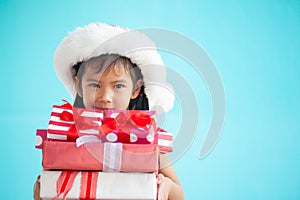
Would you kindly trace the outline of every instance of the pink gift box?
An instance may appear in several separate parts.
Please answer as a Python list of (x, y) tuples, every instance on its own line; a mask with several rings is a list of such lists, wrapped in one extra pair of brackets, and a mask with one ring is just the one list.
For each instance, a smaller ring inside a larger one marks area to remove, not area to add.
[(125, 171), (130, 172), (134, 171), (139, 172), (153, 172), (159, 170), (159, 149), (156, 145), (140, 144), (103, 143), (87, 143), (77, 147), (75, 142), (49, 141), (45, 141), (42, 150), (43, 154), (42, 158), (42, 162), (44, 169), (54, 169), (85, 170)]
[(41, 175), (40, 196), (43, 200), (68, 199), (89, 199), (98, 200), (102, 199), (111, 200), (156, 200), (157, 192), (157, 182), (155, 173), (137, 173), (132, 172), (128, 173), (120, 172), (113, 172), (69, 171), (42, 171)]

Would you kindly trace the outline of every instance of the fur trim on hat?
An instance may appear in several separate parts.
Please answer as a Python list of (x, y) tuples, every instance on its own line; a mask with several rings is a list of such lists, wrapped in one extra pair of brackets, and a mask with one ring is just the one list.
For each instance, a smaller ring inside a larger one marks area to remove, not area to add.
[(66, 37), (64, 39), (56, 49), (54, 57), (54, 64), (56, 72), (59, 78), (63, 83), (74, 99), (76, 95), (76, 91), (72, 73), (72, 66), (78, 63), (103, 54), (117, 54), (129, 58), (131, 62), (137, 64), (141, 69), (144, 78), (145, 92), (149, 101), (149, 107), (151, 110), (155, 110), (167, 112), (173, 107), (174, 99), (173, 88), (166, 82), (166, 68), (160, 56), (157, 51), (155, 44), (146, 36), (140, 32), (130, 30), (125, 28), (99, 23), (93, 23), (83, 27), (77, 28)]

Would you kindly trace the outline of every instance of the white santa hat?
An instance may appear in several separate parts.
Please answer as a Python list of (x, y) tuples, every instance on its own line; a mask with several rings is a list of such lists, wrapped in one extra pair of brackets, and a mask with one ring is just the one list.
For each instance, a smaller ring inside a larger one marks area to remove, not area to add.
[(172, 87), (166, 82), (166, 68), (160, 56), (157, 51), (155, 44), (145, 35), (140, 32), (131, 30), (117, 26), (100, 23), (93, 23), (83, 27), (77, 28), (66, 37), (63, 40), (57, 48), (54, 57), (54, 64), (56, 72), (59, 78), (63, 83), (74, 99), (76, 96), (76, 92), (75, 85), (73, 80), (72, 67), (79, 62), (104, 54), (117, 54), (129, 58), (131, 62), (137, 64), (141, 69), (144, 79), (145, 92), (148, 98), (149, 108), (150, 110), (154, 110), (168, 112), (173, 106), (175, 97), (174, 96)]

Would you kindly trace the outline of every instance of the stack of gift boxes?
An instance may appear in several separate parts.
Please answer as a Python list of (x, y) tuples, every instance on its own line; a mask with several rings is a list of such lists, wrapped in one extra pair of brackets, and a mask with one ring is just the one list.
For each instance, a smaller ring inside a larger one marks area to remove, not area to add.
[(129, 110), (123, 111), (111, 110), (103, 111), (75, 108), (67, 102), (63, 105), (53, 107), (48, 128), (47, 130), (37, 130), (37, 143), (36, 148), (42, 148), (42, 161), (43, 169), (41, 173), (41, 184), (40, 195), (43, 200), (52, 199), (123, 199), (156, 200), (157, 192), (157, 175), (159, 168), (159, 154), (172, 151), (172, 135), (161, 129), (156, 126), (155, 115), (155, 111), (133, 111)]

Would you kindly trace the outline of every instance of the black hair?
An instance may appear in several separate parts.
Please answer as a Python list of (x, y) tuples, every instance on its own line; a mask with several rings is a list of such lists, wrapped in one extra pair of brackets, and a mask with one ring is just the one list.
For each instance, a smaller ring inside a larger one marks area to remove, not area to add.
[[(84, 73), (87, 66), (97, 69), (96, 73), (101, 71), (105, 71), (112, 67), (116, 73), (121, 70), (124, 70), (129, 71), (133, 81), (134, 89), (138, 80), (143, 80), (143, 76), (140, 69), (137, 65), (132, 63), (130, 59), (116, 54), (104, 54), (99, 56), (98, 56), (82, 62), (79, 62), (72, 67), (73, 76), (78, 78), (80, 85), (81, 83), (82, 77)], [(129, 103), (128, 110), (149, 110), (148, 99), (144, 91), (144, 85), (142, 85), (140, 91), (138, 95), (135, 99), (131, 99)], [(74, 107), (84, 108), (83, 98), (77, 94), (74, 103)], [(117, 63), (121, 63), (124, 68), (121, 69)]]

